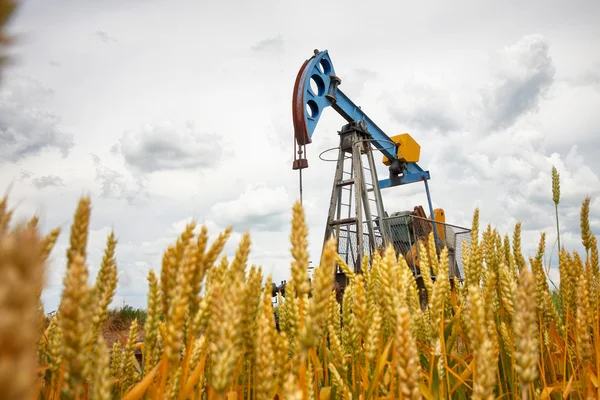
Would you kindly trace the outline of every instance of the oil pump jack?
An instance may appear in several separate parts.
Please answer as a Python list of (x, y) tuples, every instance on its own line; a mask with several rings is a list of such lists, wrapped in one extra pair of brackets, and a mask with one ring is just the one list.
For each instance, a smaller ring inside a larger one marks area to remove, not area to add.
[[(407, 132), (390, 137), (358, 106), (340, 89), (341, 79), (337, 76), (329, 52), (315, 50), (313, 56), (304, 62), (297, 75), (293, 91), (292, 111), (295, 140), (293, 170), (299, 170), (300, 184), (300, 196), (302, 200), (302, 170), (308, 168), (306, 146), (310, 144), (320, 118), (328, 107), (332, 108), (348, 122), (338, 132), (339, 144), (337, 159), (325, 159), (322, 152), (320, 158), (325, 161), (336, 161), (336, 166), (324, 236), (324, 242), (334, 233), (338, 241), (338, 253), (356, 273), (360, 273), (363, 255), (385, 249), (389, 244), (393, 245), (397, 255), (402, 254), (418, 276), (417, 240), (424, 239), (432, 229), (439, 252), (444, 243), (445, 235), (445, 218), (443, 209), (433, 209), (428, 182), (430, 173), (419, 166), (420, 146)], [(413, 211), (398, 212), (387, 215), (380, 190), (418, 182), (423, 182), (426, 191), (429, 215), (427, 219), (422, 206), (415, 207)], [(387, 178), (379, 179), (374, 158), (373, 149), (382, 154), (382, 163), (388, 167), (389, 174)], [(341, 290), (347, 285), (347, 278), (338, 266), (335, 279)]]

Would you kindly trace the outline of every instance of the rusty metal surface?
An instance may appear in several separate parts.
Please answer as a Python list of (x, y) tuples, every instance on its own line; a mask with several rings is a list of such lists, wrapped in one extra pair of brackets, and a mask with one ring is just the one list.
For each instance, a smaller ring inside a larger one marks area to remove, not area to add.
[(295, 80), (292, 104), (292, 111), (294, 130), (294, 135), (297, 143), (301, 146), (311, 143), (311, 139), (309, 134), (305, 117), (304, 83), (308, 72), (308, 66), (310, 62), (315, 56), (313, 56), (305, 61), (299, 71)]

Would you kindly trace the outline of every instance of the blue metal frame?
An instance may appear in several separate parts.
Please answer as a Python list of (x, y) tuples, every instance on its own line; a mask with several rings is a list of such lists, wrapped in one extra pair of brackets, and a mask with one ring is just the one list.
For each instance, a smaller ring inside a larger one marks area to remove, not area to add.
[[(302, 97), (302, 103), (306, 104), (304, 113), (308, 135), (311, 139), (324, 109), (331, 106), (348, 122), (361, 121), (365, 122), (372, 142), (377, 149), (390, 160), (397, 159), (397, 146), (392, 146), (393, 141), (368, 115), (337, 87), (339, 80), (335, 74), (335, 70), (327, 50), (324, 50), (313, 57), (307, 65), (302, 78), (303, 88), (297, 95)], [(403, 175), (396, 178), (379, 180), (380, 188), (386, 188), (430, 179), (429, 171), (425, 171), (416, 163), (405, 163)], [(315, 83), (316, 93), (311, 87), (311, 80)]]
[[(304, 102), (307, 106), (304, 111), (308, 134), (311, 138), (322, 113), (326, 107), (331, 106), (349, 122), (364, 120), (369, 133), (373, 139), (373, 144), (390, 160), (397, 159), (397, 146), (391, 147), (392, 139), (380, 128), (356, 105), (337, 87), (335, 71), (327, 50), (324, 50), (311, 59), (305, 70), (303, 90), (299, 95), (303, 96)], [(317, 94), (311, 89), (311, 79), (317, 88)]]
[[(311, 138), (324, 109), (331, 106), (348, 122), (365, 121), (372, 142), (377, 149), (391, 161), (398, 159), (397, 152), (397, 145), (392, 147), (393, 140), (376, 124), (370, 119), (366, 113), (338, 88), (340, 79), (336, 76), (332, 61), (326, 49), (312, 57), (304, 70), (301, 79), (303, 89), (295, 94), (302, 97), (295, 99), (306, 105), (303, 110), (306, 123), (306, 131)], [(424, 170), (416, 163), (402, 163), (402, 175), (377, 181), (381, 189), (423, 181), (425, 182), (428, 203), (436, 240), (439, 240), (436, 227), (428, 184), (430, 177), (429, 171)], [(311, 80), (316, 88), (316, 93), (311, 86)]]
[(396, 177), (385, 179), (379, 180), (379, 185), (381, 189), (387, 188), (395, 186), (419, 182), (425, 180), (425, 181), (430, 179), (429, 171), (424, 171), (418, 164), (414, 163), (407, 163), (403, 175)]

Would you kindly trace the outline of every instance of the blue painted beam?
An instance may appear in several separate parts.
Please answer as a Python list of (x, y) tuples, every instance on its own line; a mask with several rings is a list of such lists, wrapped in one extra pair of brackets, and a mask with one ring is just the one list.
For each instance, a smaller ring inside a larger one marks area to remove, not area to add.
[(380, 152), (391, 160), (397, 158), (397, 146), (385, 132), (371, 120), (369, 116), (350, 100), (351, 99), (338, 88), (335, 93), (335, 100), (331, 105), (343, 118), (350, 122), (363, 120), (366, 124), (368, 132), (373, 140), (371, 142)]
[(425, 179), (429, 181), (430, 177), (428, 172), (420, 172), (422, 173), (411, 174), (407, 174), (390, 179), (383, 179), (378, 181), (379, 183), (380, 189), (384, 189), (401, 185), (409, 184), (423, 181)]
[(430, 179), (430, 175), (429, 171), (423, 170), (418, 164), (414, 163), (408, 163), (405, 165), (405, 169), (402, 175), (388, 179), (379, 180), (379, 185), (381, 189), (402, 185), (407, 184), (419, 182), (425, 180), (425, 181)]

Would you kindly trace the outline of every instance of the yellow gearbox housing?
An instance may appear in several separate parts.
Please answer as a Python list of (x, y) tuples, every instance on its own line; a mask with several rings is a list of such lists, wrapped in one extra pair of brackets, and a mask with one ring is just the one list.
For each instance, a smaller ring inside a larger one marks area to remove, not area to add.
[[(391, 137), (391, 139), (394, 143), (398, 145), (397, 155), (399, 160), (402, 162), (411, 163), (415, 163), (419, 161), (420, 153), (420, 146), (408, 133), (404, 133)], [(391, 164), (390, 160), (385, 156), (383, 158), (383, 162), (387, 167)]]

